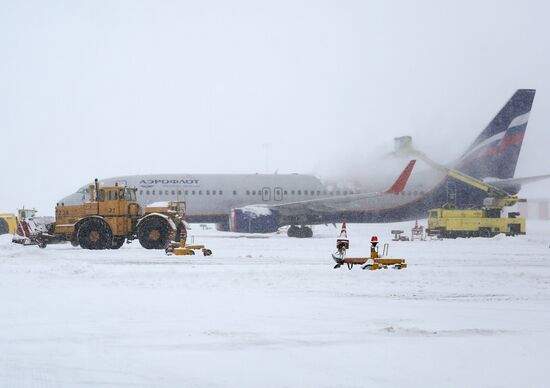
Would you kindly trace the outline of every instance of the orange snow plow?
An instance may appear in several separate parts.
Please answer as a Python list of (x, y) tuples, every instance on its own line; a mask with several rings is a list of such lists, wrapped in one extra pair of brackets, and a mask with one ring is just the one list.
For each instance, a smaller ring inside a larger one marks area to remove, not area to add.
[(337, 240), (337, 251), (332, 254), (332, 259), (336, 262), (335, 269), (339, 268), (345, 264), (350, 271), (354, 265), (361, 265), (362, 269), (367, 270), (388, 269), (386, 268), (402, 269), (408, 267), (404, 259), (387, 258), (382, 257), (388, 254), (388, 244), (384, 244), (382, 254), (379, 254), (378, 246), (378, 240), (377, 236), (372, 236), (371, 241), (370, 257), (347, 257), (346, 254), (349, 247), (349, 240), (347, 236), (347, 230), (346, 223), (344, 222), (339, 236)]

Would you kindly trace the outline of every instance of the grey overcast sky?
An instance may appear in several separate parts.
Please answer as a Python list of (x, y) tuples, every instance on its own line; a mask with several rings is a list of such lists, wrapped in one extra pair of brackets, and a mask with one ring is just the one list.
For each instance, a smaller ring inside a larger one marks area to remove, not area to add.
[[(281, 172), (322, 173), (323, 165), (352, 159), (354, 155), (377, 155), (392, 150), (394, 136), (413, 134), (415, 144), (445, 163), (459, 156), (518, 87), (538, 90), (515, 176), (550, 173), (549, 137), (550, 111), (550, 4), (546, 1), (115, 1), (0, 1), (0, 211), (12, 212), (21, 205), (38, 207), (43, 215), (51, 214), (56, 201), (94, 178), (143, 173), (198, 173)], [(543, 183), (527, 188), (532, 195), (547, 196), (550, 185)], [(375, 170), (377, 162), (360, 167)]]

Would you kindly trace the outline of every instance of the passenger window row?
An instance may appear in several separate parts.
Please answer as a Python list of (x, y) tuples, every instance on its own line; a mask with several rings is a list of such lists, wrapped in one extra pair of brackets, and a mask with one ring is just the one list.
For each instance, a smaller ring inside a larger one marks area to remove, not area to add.
[[(139, 196), (147, 195), (145, 196), (153, 195), (166, 196), (170, 195), (174, 196), (177, 194), (178, 196), (199, 195), (223, 195), (223, 190), (139, 190)], [(289, 195), (322, 196), (334, 196), (359, 194), (359, 191), (348, 191), (346, 190), (342, 191), (338, 190), (334, 191), (320, 190), (283, 190), (283, 195)], [(245, 193), (249, 196), (262, 195), (262, 190), (246, 190)], [(237, 190), (233, 190), (232, 194), (237, 196)]]
[[(139, 193), (140, 196), (144, 195), (148, 196), (149, 195), (156, 195), (163, 196), (161, 195), (167, 196), (171, 194), (172, 196), (179, 195), (177, 196), (186, 195), (184, 196), (193, 195), (208, 195), (223, 195), (223, 190), (176, 190), (140, 190)], [(238, 193), (234, 190), (233, 193), (235, 195)]]

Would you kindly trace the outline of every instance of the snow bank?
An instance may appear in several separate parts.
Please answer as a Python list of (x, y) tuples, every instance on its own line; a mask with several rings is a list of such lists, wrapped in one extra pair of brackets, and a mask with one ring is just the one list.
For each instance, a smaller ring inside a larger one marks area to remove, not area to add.
[[(195, 228), (195, 243), (206, 243), (215, 253), (210, 257), (166, 257), (163, 252), (141, 249), (137, 243), (107, 251), (86, 251), (64, 244), (41, 249), (10, 244), (10, 236), (0, 236), (0, 386), (21, 387), (50, 386), (85, 387), (93, 386), (200, 387), (391, 387), (395, 386), (452, 387), (487, 386), (510, 387), (547, 385), (546, 363), (550, 356), (550, 246), (549, 223), (532, 226), (530, 235), (511, 238), (438, 240), (390, 243), (390, 256), (406, 259), (410, 267), (404, 270), (363, 271), (355, 268), (334, 270), (331, 256), (339, 230), (331, 227), (316, 227), (313, 239), (293, 239), (274, 234), (267, 238), (236, 238), (235, 234)], [(377, 235), (382, 243), (390, 241), (392, 228), (409, 231), (413, 223), (380, 225), (347, 225), (353, 256), (368, 253), (370, 235)]]

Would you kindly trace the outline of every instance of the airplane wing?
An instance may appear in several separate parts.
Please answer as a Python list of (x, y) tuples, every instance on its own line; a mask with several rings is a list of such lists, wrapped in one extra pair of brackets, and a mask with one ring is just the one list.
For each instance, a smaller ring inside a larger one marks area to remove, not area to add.
[(411, 160), (390, 188), (384, 192), (376, 192), (337, 196), (305, 200), (281, 204), (277, 204), (265, 205), (265, 208), (276, 211), (283, 216), (296, 216), (314, 213), (326, 213), (335, 211), (343, 204), (351, 204), (362, 199), (371, 198), (387, 194), (398, 194), (403, 191), (415, 165), (416, 160)]

